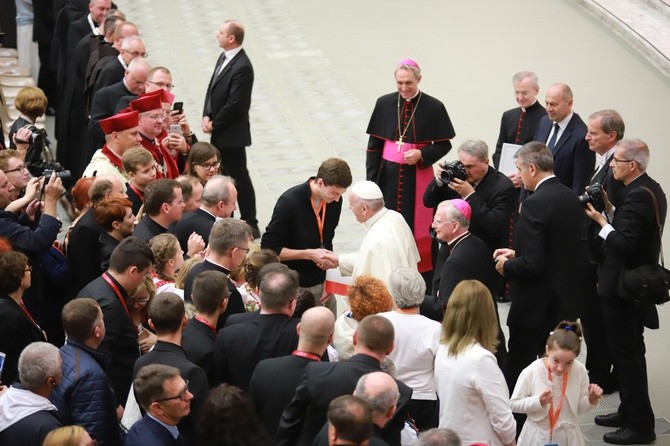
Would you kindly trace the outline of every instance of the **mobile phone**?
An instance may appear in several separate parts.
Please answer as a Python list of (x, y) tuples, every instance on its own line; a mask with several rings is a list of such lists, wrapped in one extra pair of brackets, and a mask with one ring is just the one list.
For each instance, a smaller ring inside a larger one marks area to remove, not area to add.
[(172, 134), (182, 134), (181, 126), (178, 124), (171, 124), (169, 128), (169, 133)]
[(180, 113), (182, 112), (183, 108), (183, 102), (175, 102), (173, 105), (173, 111), (177, 111)]

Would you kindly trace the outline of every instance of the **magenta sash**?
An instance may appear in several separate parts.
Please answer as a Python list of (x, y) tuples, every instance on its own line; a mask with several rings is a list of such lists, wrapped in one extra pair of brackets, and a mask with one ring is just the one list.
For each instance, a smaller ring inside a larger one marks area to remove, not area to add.
[[(432, 209), (423, 206), (423, 195), (426, 189), (433, 178), (433, 170), (431, 166), (422, 169), (415, 165), (416, 169), (415, 177), (413, 234), (421, 259), (418, 265), (419, 272), (431, 271), (433, 269), (432, 260), (432, 242), (429, 230), (433, 218)], [(419, 150), (429, 144), (419, 144), (403, 143), (399, 150), (395, 141), (385, 140), (382, 158), (386, 160), (399, 164), (406, 164), (404, 158), (404, 153), (410, 150), (415, 149)], [(400, 182), (398, 188), (405, 187)]]

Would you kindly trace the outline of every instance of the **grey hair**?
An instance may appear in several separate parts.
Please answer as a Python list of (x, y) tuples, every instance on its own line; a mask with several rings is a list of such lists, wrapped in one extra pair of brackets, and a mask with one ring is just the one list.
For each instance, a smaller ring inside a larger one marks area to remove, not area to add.
[(426, 290), (426, 285), (422, 276), (414, 269), (406, 267), (399, 267), (392, 272), (389, 278), (389, 291), (397, 307), (401, 309), (414, 308), (419, 306), (423, 301)]
[(455, 221), (459, 224), (461, 228), (468, 229), (470, 224), (468, 220), (449, 200), (445, 200), (438, 205), (438, 209), (442, 208), (446, 208), (446, 212), (447, 216), (451, 221)]
[(535, 165), (540, 172), (553, 172), (553, 156), (551, 152), (543, 143), (536, 141), (532, 141), (522, 146), (516, 153), (514, 156), (522, 165), (527, 166), (531, 164)]
[(467, 139), (459, 146), (458, 153), (462, 152), (475, 157), (480, 160), (484, 161), (488, 159), (488, 147), (486, 143), (481, 140)]
[(539, 87), (538, 77), (537, 76), (534, 72), (528, 71), (521, 71), (514, 74), (512, 79), (513, 83), (520, 82), (527, 78), (529, 78), (531, 82), (534, 87)]
[(621, 147), (624, 159), (634, 161), (639, 165), (640, 172), (645, 172), (650, 159), (650, 152), (646, 143), (639, 139), (636, 138), (632, 139), (623, 139), (617, 143), (617, 147)]
[(373, 199), (361, 199), (363, 198), (357, 196), (358, 199), (361, 204), (367, 206), (371, 211), (375, 212), (383, 208), (384, 206), (384, 200), (383, 198)]
[(591, 120), (600, 119), (600, 124), (603, 132), (608, 134), (614, 131), (616, 134), (616, 141), (623, 139), (625, 130), (625, 125), (621, 115), (617, 111), (610, 109), (595, 111), (588, 119)]
[(142, 38), (138, 36), (130, 36), (125, 38), (124, 38), (121, 45), (121, 49), (124, 50), (128, 51), (130, 47), (133, 43), (140, 42), (144, 45), (144, 42)]
[(222, 201), (228, 205), (231, 198), (230, 190), (228, 186), (230, 184), (235, 185), (233, 178), (229, 176), (220, 175), (216, 175), (211, 178), (208, 181), (205, 185), (202, 193), (201, 202), (208, 206), (213, 206)]
[(461, 441), (458, 435), (453, 430), (445, 428), (432, 428), (420, 434), (417, 442), (414, 443), (414, 446), (461, 446)]
[[(365, 400), (371, 407), (373, 413), (385, 413), (393, 406), (397, 404), (400, 396), (397, 385), (387, 388), (375, 395), (370, 395), (366, 393), (366, 383), (368, 378), (372, 373), (363, 375), (358, 381), (353, 395)], [(385, 373), (383, 372), (375, 372), (378, 373)]]
[(45, 385), (46, 379), (51, 376), (55, 376), (60, 368), (60, 353), (58, 348), (51, 344), (46, 342), (34, 342), (25, 347), (19, 356), (18, 369), (20, 382), (23, 387), (28, 390), (35, 390)]
[(396, 67), (396, 68), (394, 72), (394, 76), (398, 71), (402, 69), (407, 70), (414, 74), (415, 79), (417, 80), (420, 78), (421, 74), (421, 70), (420, 68), (405, 64), (401, 64)]

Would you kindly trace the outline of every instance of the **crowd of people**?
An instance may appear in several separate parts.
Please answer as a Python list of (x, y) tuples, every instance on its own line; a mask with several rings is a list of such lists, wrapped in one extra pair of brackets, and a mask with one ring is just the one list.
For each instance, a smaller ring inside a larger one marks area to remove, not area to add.
[[(0, 443), (4, 445), (337, 445), (584, 444), (575, 417), (595, 408), (602, 396), (619, 390), (621, 403), (616, 413), (595, 416), (595, 424), (616, 429), (603, 435), (607, 444), (653, 443), (654, 417), (649, 397), (643, 330), (660, 326), (655, 306), (620, 294), (619, 278), (623, 271), (657, 263), (667, 206), (663, 188), (646, 174), (650, 150), (641, 139), (624, 139), (624, 120), (616, 110), (596, 110), (585, 122), (573, 110), (573, 93), (566, 83), (549, 86), (542, 106), (537, 75), (524, 70), (511, 78), (518, 107), (504, 112), (494, 154), (483, 141), (468, 139), (457, 148), (457, 162), (440, 162), (450, 150), (455, 131), (444, 103), (420, 90), (421, 68), (415, 60), (400, 60), (394, 71), (397, 91), (378, 98), (369, 122), (365, 181), (354, 182), (349, 164), (342, 158), (324, 159), (312, 177), (280, 194), (264, 233), (258, 226), (254, 188), (248, 173), (245, 148), (251, 144), (249, 116), (254, 69), (243, 47), (245, 29), (237, 19), (223, 22), (216, 36), (222, 51), (209, 82), (200, 125), (211, 142), (199, 142), (173, 89), (170, 69), (150, 64), (140, 30), (107, 0), (67, 1), (56, 17), (53, 42), (57, 89), (24, 88), (15, 100), (22, 115), (9, 134), (9, 148), (0, 150), (0, 361)], [(346, 194), (350, 211), (366, 232), (357, 253), (335, 253), (333, 243)], [(59, 156), (53, 157), (46, 133), (33, 127), (55, 97)], [(325, 275), (332, 269), (349, 278), (345, 310), (340, 312)], [(67, 191), (74, 219), (64, 231), (57, 207)], [(510, 301), (507, 321), (500, 321), (497, 304)], [(577, 360), (583, 340), (589, 349), (584, 366)]]

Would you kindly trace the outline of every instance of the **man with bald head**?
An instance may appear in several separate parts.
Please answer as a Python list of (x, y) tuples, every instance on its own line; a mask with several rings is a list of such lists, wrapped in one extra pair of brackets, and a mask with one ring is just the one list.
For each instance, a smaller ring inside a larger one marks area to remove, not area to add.
[(122, 40), (120, 51), (118, 56), (107, 63), (101, 71), (95, 84), (94, 91), (95, 91), (118, 82), (124, 77), (124, 74), (132, 60), (138, 57), (147, 57), (144, 40), (135, 34)]
[(245, 34), (244, 26), (238, 20), (229, 20), (222, 24), (217, 34), (218, 44), (224, 50), (218, 60), (207, 90), (203, 111), (202, 130), (211, 135), (211, 142), (219, 151), (223, 171), (234, 178), (238, 189), (241, 218), (251, 226), (254, 238), (260, 237), (256, 212), (255, 192), (248, 172), (245, 148), (251, 144), (249, 113), (254, 77), (253, 67), (245, 51), (242, 46)]
[(545, 99), (547, 115), (541, 119), (536, 130), (534, 140), (545, 144), (550, 150), (553, 156), (554, 164), (553, 172), (562, 184), (570, 188), (577, 194), (581, 194), (588, 183), (594, 168), (595, 158), (594, 153), (590, 151), (586, 139), (587, 127), (578, 114), (573, 112), (573, 92), (567, 84), (558, 83), (553, 85), (547, 90)]
[(105, 15), (111, 8), (112, 0), (90, 0), (88, 7), (89, 13), (73, 22), (68, 26), (67, 41), (67, 48), (72, 49), (77, 45), (80, 40), (90, 33), (98, 35), (100, 34), (98, 27), (104, 19)]
[[(282, 415), (276, 437), (276, 445), (311, 445), (316, 436), (326, 421), (326, 414), (329, 403), (337, 396), (353, 393), (360, 377), (371, 372), (381, 371), (381, 364), (394, 347), (394, 326), (388, 319), (379, 315), (371, 315), (361, 319), (353, 338), (354, 354), (349, 360), (335, 363), (321, 363), (313, 362), (308, 364), (292, 399)], [(412, 389), (403, 383), (396, 381), (400, 394), (395, 415), (385, 428), (385, 438), (390, 439), (392, 444), (400, 444), (400, 432), (404, 427), (404, 421), (407, 415), (407, 405), (411, 398)]]
[(352, 186), (349, 196), (349, 207), (359, 223), (365, 227), (365, 233), (359, 251), (355, 253), (339, 255), (338, 259), (341, 275), (356, 277), (363, 274), (371, 275), (387, 283), (391, 273), (395, 268), (402, 266), (408, 267), (416, 270), (420, 259), (415, 240), (409, 227), (402, 215), (398, 212), (384, 207), (384, 199), (380, 187), (372, 181), (362, 181)]
[(178, 239), (181, 245), (185, 247), (188, 241), (189, 236), (194, 232), (200, 235), (207, 245), (209, 238), (209, 234), (213, 225), (218, 219), (231, 217), (236, 208), (237, 192), (234, 181), (230, 176), (215, 175), (204, 186), (200, 200), (201, 204), (199, 208), (193, 212), (186, 212), (181, 219), (171, 226), (170, 230)]
[[(96, 221), (92, 207), (87, 210), (70, 231), (67, 251), (68, 257), (68, 264), (71, 271), (75, 272), (71, 278), (72, 285), (71, 294), (75, 294), (94, 279), (102, 274), (99, 257), (100, 235), (105, 231)], [(105, 198), (114, 197), (120, 197), (127, 198), (124, 183), (115, 175), (98, 175), (89, 190), (89, 196), (93, 205)]]
[(320, 362), (328, 345), (332, 340), (335, 319), (332, 312), (325, 307), (312, 307), (305, 312), (296, 328), (299, 336), (298, 348), (290, 355), (277, 358), (266, 359), (258, 363), (252, 375), (248, 393), (250, 401), (255, 405), (258, 414), (270, 436), (274, 438), (280, 418), (285, 408), (291, 400), (301, 377), (308, 363)]
[(84, 165), (88, 164), (88, 162), (93, 153), (104, 145), (104, 135), (99, 125), (99, 121), (115, 114), (118, 101), (125, 96), (134, 95), (139, 95), (145, 91), (145, 85), (151, 66), (147, 60), (143, 57), (137, 57), (130, 62), (122, 80), (112, 85), (103, 88), (97, 91), (94, 96), (91, 107), (91, 114), (88, 127), (87, 154), (88, 159), (86, 159)]

